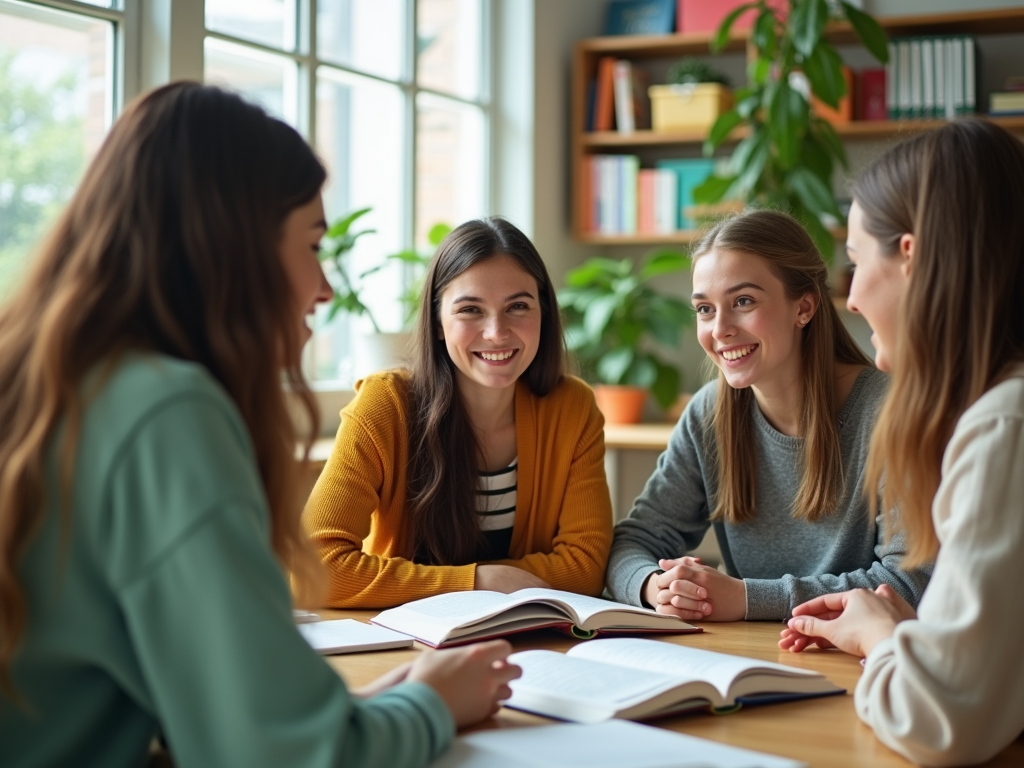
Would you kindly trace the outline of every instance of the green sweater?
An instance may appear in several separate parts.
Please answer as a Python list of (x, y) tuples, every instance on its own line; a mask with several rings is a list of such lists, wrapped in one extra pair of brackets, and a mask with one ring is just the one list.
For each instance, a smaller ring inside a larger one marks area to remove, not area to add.
[(403, 684), (370, 700), (354, 699), (335, 672), (307, 645), (292, 624), (289, 588), (269, 545), (269, 515), (248, 433), (231, 400), (204, 368), (165, 357), (135, 355), (125, 359), (86, 407), (76, 463), (68, 533), (63, 550), (57, 475), (59, 439), (53, 440), (48, 454), (45, 520), (20, 561), (19, 574), (28, 602), (28, 624), (12, 666), (14, 685), (27, 703), (21, 707), (0, 694), (0, 766), (140, 766), (155, 733), (162, 732), (178, 766), (422, 766), (448, 746), (455, 732), (450, 713), (434, 691), (421, 683)]

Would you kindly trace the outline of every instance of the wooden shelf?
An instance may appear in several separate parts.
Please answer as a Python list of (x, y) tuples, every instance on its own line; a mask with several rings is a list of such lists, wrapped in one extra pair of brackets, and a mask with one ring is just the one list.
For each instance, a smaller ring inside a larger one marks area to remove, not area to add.
[[(588, 150), (614, 149), (649, 146), (661, 147), (676, 145), (698, 145), (703, 143), (706, 137), (706, 130), (667, 133), (642, 130), (627, 134), (606, 131), (585, 133), (582, 139), (582, 146)], [(924, 119), (920, 120), (880, 121), (858, 121), (833, 125), (841, 139), (864, 140), (898, 138), (938, 128), (948, 122), (941, 119)], [(977, 115), (1011, 131), (1024, 133), (1024, 116), (1005, 116), (993, 117)], [(729, 141), (738, 141), (750, 134), (745, 127), (734, 131)]]
[[(645, 163), (658, 156), (665, 157), (676, 148), (685, 148), (691, 154), (705, 142), (707, 130), (658, 133), (649, 130), (625, 134), (614, 132), (589, 132), (585, 131), (588, 85), (596, 75), (598, 60), (607, 55), (635, 60), (673, 58), (686, 55), (709, 55), (713, 32), (652, 36), (619, 36), (590, 38), (578, 41), (574, 50), (571, 114), (572, 118), (571, 153), (574, 197), (579, 187), (584, 159), (590, 154), (631, 152), (646, 149)], [(1024, 6), (1018, 7), (877, 18), (880, 24), (890, 37), (954, 34), (995, 35), (1024, 34)], [(835, 126), (837, 133), (845, 142), (898, 140), (917, 133), (941, 127), (947, 121), (937, 120), (860, 121)], [(605, 246), (688, 245), (699, 235), (695, 232), (678, 232), (667, 235), (604, 235), (584, 230), (581, 208), (573, 199), (573, 238), (582, 243)], [(861, 45), (851, 26), (844, 22), (829, 25), (826, 31), (828, 39), (835, 45)], [(751, 55), (749, 31), (737, 31), (727, 44), (726, 51)], [(1024, 135), (1024, 115), (986, 118), (1010, 131)], [(727, 142), (736, 143), (750, 133), (745, 126), (732, 133)], [(835, 231), (837, 239), (845, 238), (845, 231)]]

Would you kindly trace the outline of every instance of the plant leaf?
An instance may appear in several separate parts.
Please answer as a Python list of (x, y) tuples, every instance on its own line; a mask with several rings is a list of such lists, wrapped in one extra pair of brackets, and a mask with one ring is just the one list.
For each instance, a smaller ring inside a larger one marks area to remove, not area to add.
[(835, 241), (831, 234), (821, 223), (820, 219), (801, 205), (791, 205), (791, 212), (802, 224), (811, 236), (825, 262), (831, 265), (835, 249)]
[(770, 8), (766, 7), (759, 15), (753, 26), (752, 39), (755, 45), (762, 55), (759, 61), (766, 61), (770, 64), (776, 50), (778, 37), (776, 30), (776, 16)]
[(702, 204), (708, 204), (720, 202), (732, 187), (738, 177), (734, 176), (720, 177), (712, 174), (702, 183), (693, 189), (694, 202)]
[[(452, 230), (451, 226), (445, 223), (437, 223), (428, 231), (428, 243), (436, 248)], [(425, 260), (429, 261), (429, 257)]]
[(757, 8), (757, 3), (752, 2), (741, 5), (728, 14), (723, 20), (711, 41), (710, 47), (712, 52), (716, 53), (723, 50), (729, 39), (731, 29), (738, 17), (743, 13), (753, 8)]
[(743, 117), (734, 109), (723, 113), (717, 118), (710, 131), (704, 145), (704, 154), (709, 155), (725, 140), (734, 129), (743, 122)]
[(796, 193), (804, 207), (814, 214), (828, 213), (839, 218), (841, 217), (836, 203), (831, 191), (822, 180), (805, 167), (797, 167), (790, 172), (788, 179), (789, 185)]
[(828, 42), (824, 41), (816, 47), (804, 63), (804, 71), (810, 84), (812, 93), (834, 109), (838, 107), (840, 99), (846, 94), (846, 81), (843, 75), (842, 66), (842, 60), (836, 51)]
[(884, 64), (889, 62), (889, 54), (885, 32), (874, 18), (844, 0), (840, 0), (840, 5), (843, 9), (848, 20), (863, 44), (876, 60)]
[(821, 39), (828, 19), (828, 6), (826, 0), (803, 0), (793, 10), (789, 23), (796, 50), (806, 58), (811, 56), (813, 50)]
[(769, 131), (777, 152), (777, 158), (780, 166), (784, 169), (792, 168), (797, 158), (801, 127), (806, 124), (808, 105), (803, 96), (793, 89), (786, 80), (779, 82), (776, 92), (769, 108)]
[(680, 388), (681, 376), (677, 368), (659, 361), (655, 361), (657, 368), (656, 380), (649, 388), (651, 393), (662, 409), (667, 409), (676, 399)]
[(690, 260), (688, 254), (672, 249), (659, 249), (651, 252), (642, 266), (639, 273), (639, 281), (646, 281), (657, 276), (678, 272), (689, 268)]
[(656, 381), (658, 373), (658, 367), (651, 355), (647, 354), (635, 355), (631, 366), (626, 369), (620, 379), (620, 383), (647, 388), (651, 387)]
[(620, 299), (615, 294), (600, 296), (591, 301), (584, 311), (584, 327), (590, 338), (596, 341), (603, 335), (611, 317), (620, 304)]
[(369, 212), (371, 208), (367, 207), (352, 212), (341, 218), (334, 221), (328, 229), (324, 236), (331, 238), (337, 238), (347, 233), (352, 224), (358, 219)]
[(624, 376), (634, 361), (634, 350), (630, 347), (621, 347), (607, 352), (597, 361), (596, 372), (600, 381), (607, 384), (618, 384), (623, 383)]
[(834, 127), (828, 121), (821, 118), (816, 117), (811, 120), (811, 129), (812, 133), (829, 151), (834, 158), (838, 159), (841, 164), (844, 168), (848, 168), (848, 162), (845, 148)]
[(589, 259), (578, 267), (566, 273), (566, 284), (570, 286), (582, 286), (595, 285), (610, 286), (612, 280), (623, 273), (624, 266), (626, 275), (632, 271), (632, 263), (629, 259), (621, 260), (595, 257)]

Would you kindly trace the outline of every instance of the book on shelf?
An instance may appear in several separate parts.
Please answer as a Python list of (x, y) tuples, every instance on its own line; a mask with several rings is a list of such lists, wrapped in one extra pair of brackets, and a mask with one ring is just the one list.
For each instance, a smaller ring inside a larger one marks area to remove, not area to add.
[(620, 59), (615, 62), (613, 71), (616, 126), (619, 133), (631, 133), (637, 130), (648, 130), (651, 126), (651, 110), (648, 92), (649, 77), (645, 71), (628, 60)]
[(615, 58), (610, 56), (603, 56), (598, 60), (593, 125), (593, 131), (611, 131), (614, 127), (614, 76)]
[(613, 718), (641, 720), (701, 709), (722, 713), (748, 706), (846, 693), (819, 673), (790, 666), (647, 639), (612, 638), (577, 645), (564, 654), (536, 649), (512, 654), (509, 659), (522, 668), (522, 676), (510, 684), (513, 693), (506, 706), (554, 718), (591, 724)]
[(665, 768), (669, 766), (698, 768), (806, 768), (806, 763), (632, 722), (612, 721), (598, 724), (553, 724), (480, 730), (457, 737), (450, 748), (430, 764), (430, 768), (528, 768), (606, 768), (624, 766), (639, 768)]
[(297, 628), (308, 644), (322, 655), (328, 655), (369, 651), (394, 649), (411, 647), (414, 641), (412, 637), (378, 626), (374, 626), (351, 619), (316, 621), (299, 624)]
[(1024, 91), (1011, 91), (1007, 92), (994, 92), (990, 94), (990, 114), (994, 116), (1020, 115), (1024, 115)]
[(886, 78), (886, 70), (879, 68), (861, 70), (857, 78), (857, 89), (858, 105), (856, 117), (860, 120), (871, 121), (883, 121), (888, 120)]
[(657, 167), (670, 172), (674, 174), (677, 182), (675, 228), (679, 230), (691, 230), (696, 228), (697, 224), (690, 214), (690, 210), (694, 204), (693, 191), (713, 173), (716, 163), (715, 159), (705, 158), (686, 158), (682, 159), (663, 159), (656, 162)]
[(890, 120), (951, 118), (977, 112), (977, 44), (972, 35), (939, 35), (894, 39), (890, 43), (890, 62), (886, 68), (887, 78), (886, 89), (888, 109)]
[(529, 588), (506, 594), (488, 591), (465, 591), (442, 594), (414, 601), (382, 612), (372, 619), (372, 623), (413, 637), (433, 647), (462, 644), (534, 629), (551, 628), (562, 629), (583, 640), (602, 634), (615, 634), (643, 632), (688, 633), (702, 631), (676, 617), (656, 613), (652, 610), (553, 589)]
[(605, 35), (663, 35), (672, 33), (675, 25), (675, 0), (612, 0), (607, 7)]

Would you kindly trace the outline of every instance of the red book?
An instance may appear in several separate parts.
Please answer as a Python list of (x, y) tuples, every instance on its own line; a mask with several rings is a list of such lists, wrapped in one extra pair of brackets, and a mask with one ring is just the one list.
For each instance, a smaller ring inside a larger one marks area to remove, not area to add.
[(877, 69), (864, 69), (859, 76), (859, 89), (858, 118), (862, 120), (888, 120), (888, 115), (886, 99), (886, 69), (879, 68)]
[(597, 91), (595, 98), (595, 108), (594, 131), (610, 131), (614, 129), (614, 79), (615, 57), (605, 56), (598, 61)]

